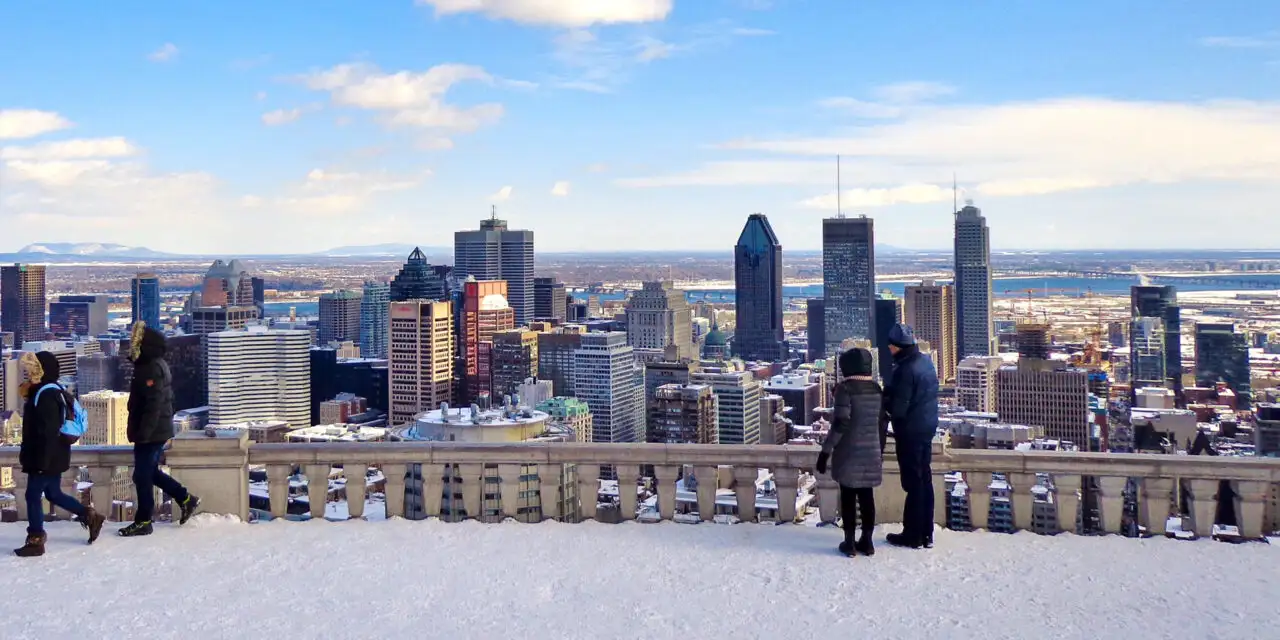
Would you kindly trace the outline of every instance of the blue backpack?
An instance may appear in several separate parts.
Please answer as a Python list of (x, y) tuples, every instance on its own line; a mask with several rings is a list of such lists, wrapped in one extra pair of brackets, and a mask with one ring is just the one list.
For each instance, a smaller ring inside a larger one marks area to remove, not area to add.
[[(63, 435), (70, 439), (73, 444), (77, 441), (86, 433), (87, 425), (87, 414), (79, 402), (73, 399), (73, 417), (68, 419), (64, 417), (63, 423), (59, 431)], [(38, 390), (34, 402), (38, 403), (40, 395), (50, 388), (57, 389), (60, 403), (65, 403), (65, 396), (63, 387), (55, 383), (45, 385)]]

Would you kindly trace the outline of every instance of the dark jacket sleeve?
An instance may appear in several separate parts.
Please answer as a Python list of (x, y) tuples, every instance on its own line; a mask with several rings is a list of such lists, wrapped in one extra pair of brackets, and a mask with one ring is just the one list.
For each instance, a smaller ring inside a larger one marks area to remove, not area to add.
[(887, 397), (886, 408), (890, 420), (895, 424), (895, 436), (904, 427), (907, 420), (911, 401), (915, 393), (916, 379), (907, 363), (903, 361), (901, 365), (895, 367), (893, 372), (890, 390)]
[(128, 439), (134, 443), (153, 443), (164, 442), (172, 437), (172, 420), (170, 392), (170, 382), (166, 368), (161, 361), (154, 360), (146, 363), (135, 371), (129, 402)]
[(59, 399), (61, 394), (55, 389), (51, 389), (39, 395), (39, 402), (33, 406), (28, 403), (28, 411), (23, 420), (23, 440), (20, 451), (20, 462), (24, 472), (39, 474), (52, 474), (61, 473), (59, 459), (63, 457), (61, 449), (69, 449), (69, 445), (59, 436), (65, 410)]
[(831, 429), (822, 445), (822, 451), (828, 453), (832, 452), (842, 439), (848, 435), (850, 427), (852, 412), (852, 401), (851, 394), (842, 386), (838, 385), (835, 394), (835, 403), (833, 413), (833, 421)]

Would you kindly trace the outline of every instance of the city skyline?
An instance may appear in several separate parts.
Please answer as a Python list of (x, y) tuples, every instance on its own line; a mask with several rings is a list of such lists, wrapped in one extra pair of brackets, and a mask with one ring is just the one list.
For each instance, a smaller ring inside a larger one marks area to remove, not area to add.
[[(467, 229), (495, 203), (513, 224), (543, 232), (540, 250), (715, 249), (744, 213), (767, 213), (788, 250), (817, 250), (821, 243), (819, 221), (836, 209), (835, 154), (846, 154), (842, 202), (847, 213), (874, 216), (886, 243), (916, 250), (949, 245), (953, 174), (1001, 233), (995, 248), (1261, 248), (1267, 237), (1233, 230), (1266, 223), (1266, 207), (1280, 192), (1272, 170), (1280, 123), (1269, 79), (1277, 40), (1262, 27), (1279, 9), (1186, 8), (1176, 13), (1148, 1), (1117, 17), (1103, 2), (1029, 8), (1014, 17), (992, 8), (933, 4), (924, 23), (918, 7), (855, 7), (833, 20), (831, 3), (660, 0), (592, 2), (402, 0), (373, 7), (328, 7), (300, 14), (287, 5), (170, 8), (147, 16), (120, 7), (0, 8), (0, 56), (24, 62), (6, 72), (6, 97), (0, 104), (0, 212), (12, 250), (30, 243), (103, 241), (199, 254), (307, 253), (344, 245), (415, 239), (445, 246), (447, 231)], [(172, 229), (217, 219), (179, 243)], [(878, 60), (850, 75), (842, 60)], [(1231, 223), (1203, 229), (1204, 211)], [(965, 47), (954, 47), (956, 25), (965, 25)], [(76, 61), (95, 59), (92, 74)]]

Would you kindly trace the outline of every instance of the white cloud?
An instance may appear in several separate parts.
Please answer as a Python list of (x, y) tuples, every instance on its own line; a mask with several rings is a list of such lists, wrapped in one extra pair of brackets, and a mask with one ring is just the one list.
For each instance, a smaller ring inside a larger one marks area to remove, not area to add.
[(917, 183), (888, 188), (858, 188), (842, 191), (839, 198), (833, 193), (803, 200), (800, 204), (805, 207), (837, 211), (838, 206), (842, 208), (860, 208), (886, 206), (900, 204), (919, 204), (951, 201), (953, 194), (952, 189), (930, 184)]
[(533, 25), (578, 28), (599, 24), (640, 23), (664, 20), (672, 10), (673, 0), (416, 0), (417, 4), (433, 7), (437, 16), (465, 13), (480, 13), (491, 19), (502, 19)]
[(268, 96), (267, 92), (263, 91), (258, 91), (255, 95), (255, 100), (261, 101), (265, 100)]
[(586, 171), (590, 173), (604, 173), (609, 170), (609, 166), (605, 163), (594, 163), (586, 166)]
[(643, 37), (638, 44), (640, 50), (637, 55), (637, 59), (642, 62), (646, 62), (669, 57), (676, 49), (675, 45), (650, 37)]
[(139, 149), (124, 137), (111, 137), (109, 138), (77, 139), (26, 146), (0, 147), (0, 160), (55, 160), (127, 157), (139, 154)]
[[(1040, 195), (1068, 191), (1148, 183), (1161, 184), (1202, 180), (1225, 180), (1280, 184), (1280, 102), (1213, 101), (1198, 103), (1130, 102), (1095, 98), (1067, 98), (993, 105), (937, 106), (907, 110), (900, 121), (873, 123), (844, 130), (843, 135), (768, 139), (743, 139), (720, 145), (723, 149), (805, 157), (845, 155), (845, 182), (869, 189), (859, 196), (874, 202), (896, 198), (949, 197), (950, 176), (957, 168), (976, 194), (991, 196)], [(834, 184), (834, 162), (784, 158), (756, 161), (713, 162), (685, 172), (620, 180), (619, 185), (633, 187), (692, 186), (732, 186), (774, 184)], [(922, 181), (940, 185), (932, 191), (921, 188)]]
[(29, 138), (72, 127), (72, 123), (57, 113), (30, 109), (0, 110), (0, 140)]
[(504, 112), (501, 104), (487, 103), (464, 108), (444, 102), (445, 94), (457, 83), (471, 81), (495, 84), (495, 79), (482, 68), (470, 65), (442, 64), (421, 72), (407, 71), (387, 73), (370, 64), (354, 63), (341, 65), (301, 76), (300, 80), (310, 89), (328, 92), (333, 105), (374, 111), (380, 114), (380, 120), (386, 125), (468, 132), (500, 120)]
[(1227, 48), (1260, 49), (1280, 47), (1280, 33), (1270, 32), (1261, 36), (1215, 36), (1203, 37), (1198, 41), (1204, 47)]
[(824, 108), (842, 111), (854, 117), (868, 119), (889, 119), (901, 117), (908, 109), (916, 108), (928, 101), (956, 93), (956, 88), (942, 83), (922, 81), (909, 81), (874, 87), (871, 92), (875, 100), (867, 100), (850, 97), (831, 97), (819, 101), (818, 105)]
[(564, 197), (569, 195), (571, 186), (568, 181), (557, 181), (553, 186), (550, 192), (552, 196)]
[(427, 137), (419, 140), (415, 146), (420, 150), (432, 151), (439, 150), (448, 150), (454, 148), (454, 143), (450, 138), (444, 137)]
[(430, 169), (408, 174), (393, 174), (386, 172), (368, 172), (340, 171), (317, 168), (308, 172), (303, 180), (287, 188), (285, 194), (269, 201), (265, 201), (257, 196), (245, 196), (241, 202), (268, 202), (286, 213), (298, 215), (336, 216), (362, 211), (378, 194), (413, 189), (421, 185), (431, 174)]
[(920, 81), (908, 81), (878, 87), (873, 90), (873, 94), (877, 99), (894, 104), (908, 104), (926, 101), (956, 93), (956, 88), (950, 85), (936, 82)]
[(154, 62), (167, 62), (177, 57), (179, 53), (178, 47), (171, 43), (165, 43), (156, 50), (147, 55), (148, 59)]
[(496, 192), (490, 195), (488, 199), (492, 202), (503, 202), (509, 200), (513, 191), (513, 186), (503, 186)]
[(264, 125), (271, 126), (277, 126), (293, 122), (299, 119), (303, 114), (302, 108), (294, 108), (292, 109), (278, 109), (265, 113), (261, 116), (261, 120)]
[(901, 106), (868, 101), (849, 97), (831, 97), (819, 101), (819, 106), (829, 109), (842, 111), (854, 117), (876, 119), (897, 118), (904, 112)]
[(758, 28), (742, 27), (738, 27), (731, 30), (732, 35), (747, 37), (756, 37), (777, 35), (773, 30)]

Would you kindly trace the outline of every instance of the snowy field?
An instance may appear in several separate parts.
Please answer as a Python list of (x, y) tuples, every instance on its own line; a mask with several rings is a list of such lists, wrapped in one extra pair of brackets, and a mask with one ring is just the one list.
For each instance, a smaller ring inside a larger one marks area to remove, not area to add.
[[(837, 529), (763, 525), (448, 524), (432, 521), (275, 522), (249, 525), (203, 515), (182, 529), (162, 524), (151, 538), (125, 540), (106, 533), (94, 547), (84, 546), (82, 529), (70, 523), (51, 523), (48, 554), (38, 559), (1, 558), (0, 568), (9, 592), (0, 638), (558, 638), (875, 638), (1266, 638), (1280, 628), (1280, 549), (1269, 545), (975, 533), (939, 532), (935, 550), (897, 550), (881, 544), (875, 557), (848, 559), (836, 554)], [(25, 533), (21, 524), (0, 524), (0, 550), (18, 547)]]

